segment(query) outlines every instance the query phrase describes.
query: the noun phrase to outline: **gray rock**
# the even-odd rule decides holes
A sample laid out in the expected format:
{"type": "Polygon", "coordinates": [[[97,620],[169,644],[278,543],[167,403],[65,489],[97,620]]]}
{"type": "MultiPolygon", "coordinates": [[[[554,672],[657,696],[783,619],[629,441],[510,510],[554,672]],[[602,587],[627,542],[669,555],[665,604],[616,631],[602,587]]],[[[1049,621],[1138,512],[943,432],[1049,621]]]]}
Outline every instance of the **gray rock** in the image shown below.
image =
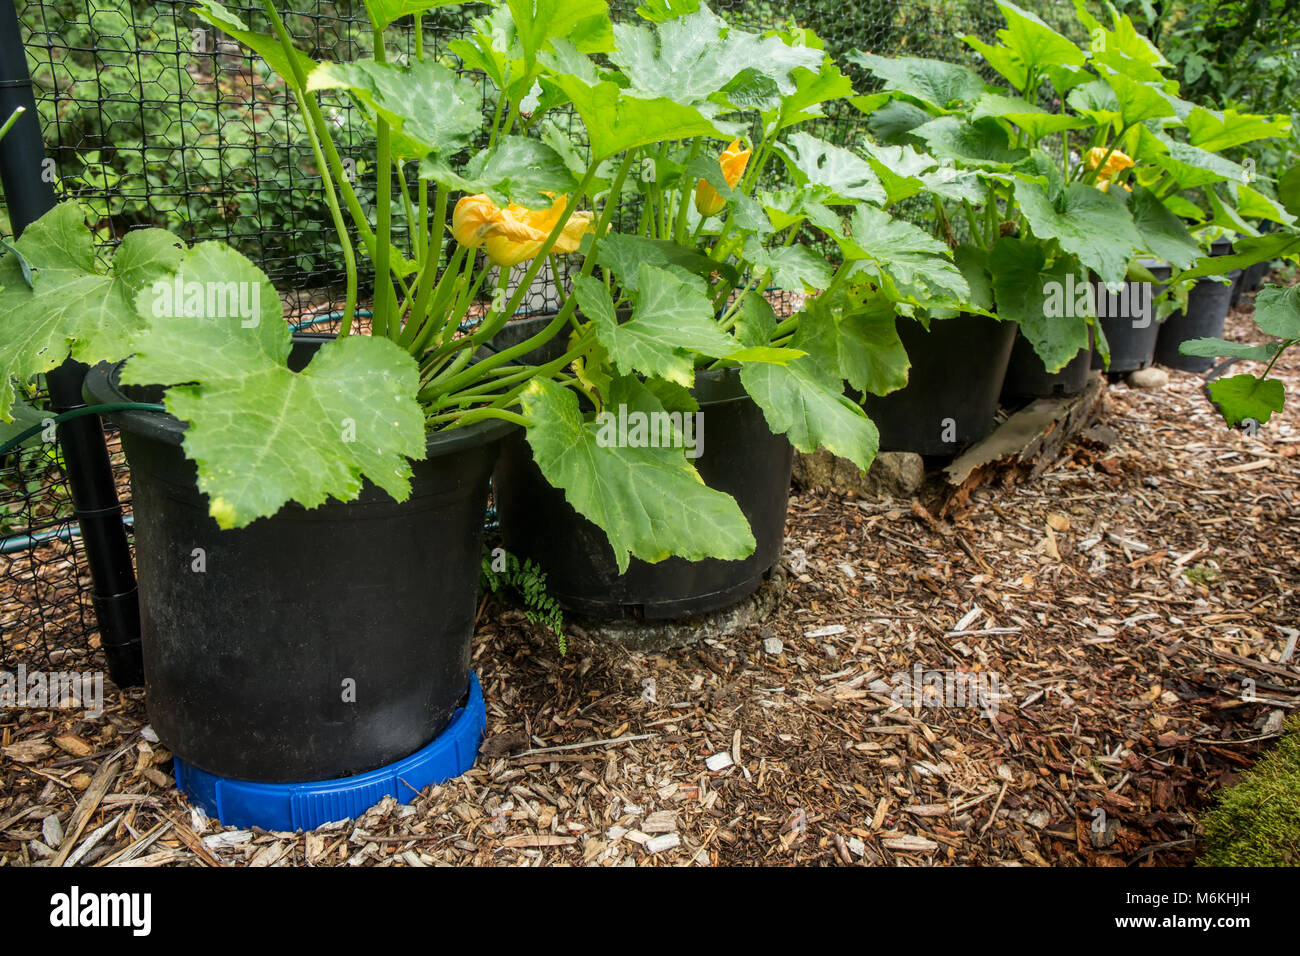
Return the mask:
{"type": "Polygon", "coordinates": [[[819,493],[827,492],[873,498],[890,497],[905,499],[913,497],[925,481],[924,462],[920,455],[908,452],[882,452],[878,454],[869,471],[864,475],[853,462],[835,456],[824,448],[811,454],[795,453],[794,478],[805,489],[819,493]]]}
{"type": "Polygon", "coordinates": [[[1169,381],[1168,373],[1163,369],[1153,366],[1141,369],[1129,373],[1126,379],[1127,384],[1132,388],[1149,389],[1158,389],[1167,386],[1169,381]]]}

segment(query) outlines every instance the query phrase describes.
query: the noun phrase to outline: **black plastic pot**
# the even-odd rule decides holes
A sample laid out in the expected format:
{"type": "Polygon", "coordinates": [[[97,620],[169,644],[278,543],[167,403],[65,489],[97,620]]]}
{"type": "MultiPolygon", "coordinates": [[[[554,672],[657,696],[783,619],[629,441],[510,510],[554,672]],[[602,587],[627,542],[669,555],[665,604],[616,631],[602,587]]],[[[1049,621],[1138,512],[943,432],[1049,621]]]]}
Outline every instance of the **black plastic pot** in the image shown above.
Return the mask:
{"type": "Polygon", "coordinates": [[[1242,270],[1232,270],[1230,274],[1233,282],[1226,284],[1210,279],[1199,279],[1189,292],[1186,312],[1177,312],[1169,316],[1160,326],[1155,358],[1158,363],[1177,369],[1199,373],[1207,371],[1216,364],[1216,359],[1182,355],[1178,348],[1183,342],[1202,337],[1218,337],[1222,334],[1234,287],[1242,270]]]}
{"type": "Polygon", "coordinates": [[[929,333],[915,320],[899,316],[896,328],[911,362],[908,386],[884,397],[869,395],[861,397],[863,407],[879,429],[881,451],[909,451],[930,456],[950,456],[991,432],[998,405],[998,399],[1018,329],[1017,324],[964,313],[954,318],[931,321],[929,333]]]}
{"type": "Polygon", "coordinates": [[[1092,348],[1083,349],[1058,372],[1049,373],[1030,342],[1020,333],[1015,340],[1000,397],[1004,404],[1012,404],[1029,399],[1074,395],[1083,391],[1087,384],[1091,369],[1092,348]]]}
{"type": "MultiPolygon", "coordinates": [[[[1112,309],[1109,299],[1105,308],[1099,311],[1123,313],[1102,315],[1099,320],[1109,348],[1110,362],[1108,367],[1099,351],[1093,351],[1091,366],[1094,370],[1106,369],[1112,374],[1129,372],[1148,367],[1153,361],[1161,324],[1156,320],[1154,301],[1165,288],[1160,284],[1151,290],[1150,307],[1146,315],[1135,314],[1133,307],[1124,310],[1122,300],[1115,300],[1116,309],[1112,309]]],[[[1168,280],[1173,271],[1170,263],[1151,260],[1140,260],[1158,281],[1168,280]]],[[[1096,285],[1099,304],[1108,291],[1099,281],[1096,285]]]]}
{"type": "Polygon", "coordinates": [[[1261,287],[1270,270],[1271,262],[1261,262],[1244,269],[1240,285],[1244,292],[1253,293],[1258,291],[1261,287]]]}
{"type": "Polygon", "coordinates": [[[710,559],[693,562],[674,557],[652,565],[633,558],[626,574],[618,574],[614,554],[603,532],[580,515],[542,476],[521,433],[505,440],[492,483],[505,547],[517,557],[535,560],[547,574],[547,591],[568,610],[590,617],[664,619],[709,612],[735,603],[756,591],[778,562],[782,546],[793,451],[785,437],[771,434],[760,410],[740,385],[738,369],[697,373],[694,393],[703,413],[703,454],[693,462],[707,485],[734,497],[750,524],[757,546],[751,557],[737,561],[710,559]]]}
{"type": "MultiPolygon", "coordinates": [[[[213,774],[267,783],[332,779],[378,768],[414,753],[440,734],[466,695],[488,480],[502,439],[514,426],[493,422],[430,436],[426,461],[413,462],[412,496],[400,504],[367,482],[357,499],[308,509],[292,504],[239,530],[220,530],[208,514],[208,501],[196,486],[196,469],[181,451],[184,423],[162,413],[116,412],[131,475],[149,720],[164,744],[190,764],[213,774]]],[[[116,383],[120,367],[99,366],[86,379],[88,401],[157,400],[159,389],[123,389],[116,383]]],[[[298,336],[290,363],[302,367],[325,337],[298,336]]]]}

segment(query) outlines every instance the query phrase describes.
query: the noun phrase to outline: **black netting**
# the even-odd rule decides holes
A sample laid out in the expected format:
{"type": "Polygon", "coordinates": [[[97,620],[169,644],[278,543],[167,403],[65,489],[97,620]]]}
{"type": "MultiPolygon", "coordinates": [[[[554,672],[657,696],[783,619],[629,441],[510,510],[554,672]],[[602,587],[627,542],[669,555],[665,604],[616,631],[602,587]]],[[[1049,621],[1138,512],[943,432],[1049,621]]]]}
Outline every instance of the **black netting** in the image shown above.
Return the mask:
{"type": "MultiPolygon", "coordinates": [[[[35,0],[19,8],[47,151],[48,174],[56,178],[60,197],[79,199],[97,218],[98,239],[107,246],[135,227],[162,225],[191,240],[223,239],[257,262],[283,293],[290,322],[328,329],[330,315],[341,306],[342,259],[304,130],[279,83],[256,56],[198,21],[187,0],[35,0]]],[[[46,662],[85,652],[96,626],[87,589],[89,578],[57,452],[39,440],[0,463],[0,667],[21,661],[46,662]]],[[[989,37],[1002,22],[993,4],[980,0],[839,0],[716,0],[713,7],[735,24],[751,28],[795,26],[814,29],[835,55],[857,50],[976,60],[958,38],[966,33],[989,37]]],[[[348,60],[370,49],[369,28],[359,0],[295,0],[288,28],[314,58],[348,60]]],[[[339,126],[338,142],[346,165],[362,173],[374,164],[364,125],[342,101],[326,107],[339,126]]],[[[471,5],[435,10],[425,18],[425,48],[439,54],[486,8],[471,5]]],[[[861,114],[843,112],[820,121],[818,135],[845,143],[860,132],[861,114]]],[[[1025,4],[1057,26],[1073,22],[1069,0],[1028,0],[1025,4]]],[[[260,4],[229,2],[225,6],[247,20],[260,20],[260,4]]],[[[353,180],[364,205],[374,198],[373,176],[353,180]]],[[[390,31],[390,41],[413,49],[414,29],[390,31]]],[[[616,17],[629,17],[640,0],[613,0],[616,17]]],[[[525,309],[546,308],[545,291],[529,296],[525,309]]],[[[128,496],[121,456],[115,455],[121,495],[128,496]]],[[[870,90],[868,79],[849,69],[860,91],[870,90]]],[[[12,232],[0,206],[0,231],[12,232]]]]}

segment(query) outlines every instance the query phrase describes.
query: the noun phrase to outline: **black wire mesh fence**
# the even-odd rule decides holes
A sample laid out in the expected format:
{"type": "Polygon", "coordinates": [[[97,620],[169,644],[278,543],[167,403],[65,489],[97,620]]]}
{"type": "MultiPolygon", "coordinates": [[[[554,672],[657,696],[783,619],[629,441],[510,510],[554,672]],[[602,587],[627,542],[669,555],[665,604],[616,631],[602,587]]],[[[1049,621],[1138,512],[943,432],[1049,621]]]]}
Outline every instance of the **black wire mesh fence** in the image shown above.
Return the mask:
{"type": "MultiPolygon", "coordinates": [[[[59,196],[78,200],[91,212],[101,244],[112,245],[134,227],[163,226],[190,240],[221,239],[258,263],[285,296],[286,315],[296,326],[327,330],[342,302],[342,259],[303,126],[278,81],[257,56],[199,21],[186,0],[36,0],[18,7],[45,140],[48,172],[57,181],[59,196]]],[[[36,440],[0,461],[0,669],[79,660],[93,653],[96,625],[87,589],[88,574],[56,445],[36,440]]],[[[795,26],[812,28],[834,55],[860,49],[882,54],[933,56],[977,62],[959,36],[970,33],[989,38],[1002,22],[994,5],[983,0],[715,0],[712,7],[734,24],[751,29],[795,26]]],[[[369,51],[369,27],[359,0],[295,0],[286,24],[303,49],[316,59],[349,60],[369,51]]],[[[372,154],[363,123],[345,102],[327,103],[327,113],[339,126],[338,143],[363,205],[373,202],[372,154]]],[[[425,19],[424,49],[438,57],[487,7],[471,4],[434,10],[425,19]]],[[[838,113],[820,121],[819,136],[842,143],[859,134],[861,116],[838,113]]],[[[1029,0],[1028,5],[1057,26],[1073,22],[1069,0],[1029,0]]],[[[226,7],[245,19],[258,19],[259,4],[232,1],[226,7]]],[[[547,306],[544,282],[531,291],[524,308],[537,311],[547,306]]],[[[612,0],[616,17],[631,18],[639,0],[612,0]]],[[[130,497],[124,461],[113,455],[123,501],[130,497]]],[[[394,39],[413,50],[415,33],[410,25],[394,39]]],[[[870,90],[868,77],[848,69],[860,91],[870,90]]],[[[12,235],[4,208],[0,205],[0,234],[12,235]]],[[[38,415],[45,406],[39,393],[31,398],[38,415]]]]}

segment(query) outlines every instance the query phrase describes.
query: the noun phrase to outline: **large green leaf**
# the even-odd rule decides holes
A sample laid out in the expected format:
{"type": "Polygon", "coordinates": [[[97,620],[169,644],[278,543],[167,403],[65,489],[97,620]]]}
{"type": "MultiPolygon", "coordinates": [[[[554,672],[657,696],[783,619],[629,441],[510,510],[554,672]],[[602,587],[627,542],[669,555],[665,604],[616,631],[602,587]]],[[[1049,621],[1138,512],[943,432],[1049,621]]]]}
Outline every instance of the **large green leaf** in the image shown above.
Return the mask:
{"type": "Polygon", "coordinates": [[[1279,175],[1277,187],[1279,199],[1285,209],[1292,215],[1300,216],[1300,164],[1291,167],[1279,175]]]}
{"type": "Polygon", "coordinates": [[[708,296],[697,286],[684,281],[673,273],[644,263],[639,268],[638,289],[631,319],[619,323],[613,301],[603,282],[581,275],[574,280],[574,291],[583,315],[592,321],[598,339],[621,374],[639,373],[663,378],[689,388],[694,385],[694,360],[696,353],[717,359],[736,351],[736,342],[717,325],[708,296]]]}
{"type": "Polygon", "coordinates": [[[984,93],[984,84],[978,74],[964,66],[939,60],[904,56],[884,57],[855,50],[847,56],[848,60],[868,70],[883,82],[886,89],[906,94],[939,109],[947,110],[972,103],[984,93]]]}
{"type": "Polygon", "coordinates": [[[840,202],[864,201],[882,203],[887,199],[886,194],[870,164],[848,150],[799,131],[790,135],[781,150],[801,185],[826,186],[840,202]]]}
{"type": "Polygon", "coordinates": [[[447,156],[470,145],[484,121],[481,105],[481,94],[474,83],[434,60],[414,60],[409,65],[362,59],[344,63],[322,63],[308,78],[308,89],[346,89],[352,91],[400,134],[394,141],[394,154],[418,159],[430,154],[447,156]]]}
{"type": "Polygon", "coordinates": [[[201,243],[185,253],[171,284],[184,292],[164,302],[155,289],[141,289],[135,304],[147,327],[136,337],[136,351],[123,370],[123,383],[172,385],[164,399],[169,412],[190,423],[184,435],[184,450],[197,465],[199,486],[209,497],[209,511],[221,528],[240,527],[275,512],[291,499],[310,509],[332,498],[351,501],[361,490],[363,476],[400,501],[409,494],[410,459],[425,457],[424,416],[417,402],[418,368],[409,354],[387,340],[353,335],[324,344],[303,372],[295,373],[286,365],[292,341],[276,292],[262,272],[240,254],[218,243],[201,243]]]}
{"type": "Polygon", "coordinates": [[[1188,280],[1210,276],[1224,275],[1235,269],[1243,269],[1260,262],[1266,262],[1281,258],[1300,258],[1300,236],[1293,231],[1270,233],[1255,237],[1240,237],[1235,241],[1232,255],[1215,257],[1203,256],[1194,268],[1177,276],[1178,280],[1188,280]]]}
{"type": "Polygon", "coordinates": [[[852,82],[828,56],[817,70],[797,66],[791,73],[794,91],[782,97],[779,111],[765,111],[763,117],[764,124],[772,134],[801,122],[825,116],[822,104],[852,96],[853,92],[852,82]]]}
{"type": "Polygon", "coordinates": [[[682,105],[666,98],[646,99],[627,95],[614,81],[604,80],[592,86],[573,74],[555,73],[549,79],[566,94],[581,117],[587,131],[594,159],[601,160],[635,147],[669,140],[719,136],[718,127],[694,106],[682,105]]]}
{"type": "Polygon", "coordinates": [[[453,188],[472,193],[485,193],[501,207],[512,201],[533,208],[548,208],[554,201],[554,196],[571,193],[579,185],[564,157],[551,146],[538,140],[517,136],[505,136],[494,148],[477,153],[466,165],[462,175],[453,171],[439,160],[429,156],[421,164],[421,175],[453,188]]]}
{"type": "Polygon", "coordinates": [[[880,181],[886,197],[882,205],[888,206],[924,191],[927,186],[921,177],[937,165],[937,160],[925,153],[919,151],[908,145],[893,146],[877,144],[866,138],[861,145],[866,160],[880,181]]]}
{"type": "Polygon", "coordinates": [[[1141,238],[1144,249],[1156,257],[1172,263],[1181,269],[1189,268],[1199,256],[1200,248],[1181,219],[1167,208],[1155,194],[1138,185],[1134,190],[1130,206],[1134,224],[1141,238]]]}
{"type": "Polygon", "coordinates": [[[963,165],[986,169],[1000,169],[1024,161],[1029,155],[1029,150],[1012,147],[1006,130],[991,116],[970,123],[955,116],[943,116],[916,128],[912,133],[925,141],[932,153],[940,159],[950,159],[963,165]]]}
{"type": "Polygon", "coordinates": [[[784,434],[798,450],[810,453],[822,448],[852,461],[865,471],[874,459],[880,444],[877,429],[860,408],[845,396],[840,370],[835,329],[830,321],[801,321],[793,344],[807,354],[788,364],[746,364],[741,371],[742,385],[759,406],[773,434],[784,434]]]}
{"type": "Polygon", "coordinates": [[[1262,424],[1270,420],[1272,413],[1283,410],[1285,398],[1283,382],[1272,378],[1261,378],[1248,374],[1243,374],[1226,378],[1220,378],[1209,384],[1208,389],[1211,398],[1219,407],[1228,425],[1234,428],[1248,418],[1262,424]]]}
{"type": "MultiPolygon", "coordinates": [[[[614,273],[622,288],[630,292],[638,292],[639,268],[644,263],[671,272],[689,281],[698,280],[697,284],[702,290],[706,279],[716,271],[733,284],[740,279],[733,266],[720,263],[695,249],[669,241],[619,233],[608,233],[597,246],[596,259],[598,265],[614,273]]],[[[584,240],[584,254],[588,246],[589,240],[584,240]]]]}
{"type": "Polygon", "coordinates": [[[607,53],[613,49],[614,39],[608,6],[605,0],[506,0],[512,15],[518,40],[530,69],[542,51],[548,49],[555,39],[564,38],[584,53],[607,53]]]}
{"type": "Polygon", "coordinates": [[[61,364],[69,356],[90,364],[105,360],[120,360],[130,353],[134,334],[140,327],[133,301],[138,290],[167,275],[182,255],[181,240],[158,228],[129,232],[117,250],[110,269],[102,271],[95,259],[91,235],[78,204],[66,201],[29,225],[14,245],[14,250],[0,259],[0,420],[9,421],[14,379],[24,382],[61,364]],[[33,272],[31,289],[24,278],[23,260],[33,272]]]}
{"type": "Polygon", "coordinates": [[[771,271],[771,284],[780,289],[796,291],[815,291],[824,289],[832,282],[833,271],[827,261],[807,246],[796,245],[767,249],[755,237],[747,237],[743,249],[745,258],[759,275],[771,271]]]}
{"type": "Polygon", "coordinates": [[[1074,255],[1086,266],[1096,272],[1108,285],[1115,286],[1123,281],[1134,250],[1142,248],[1142,241],[1128,209],[1118,197],[1078,182],[1070,184],[1062,194],[1059,211],[1038,186],[1020,180],[1015,186],[1015,197],[1035,236],[1041,239],[1056,239],[1065,251],[1074,255]]]}
{"type": "Polygon", "coordinates": [[[1180,191],[1223,181],[1245,183],[1250,180],[1246,168],[1220,155],[1171,138],[1161,133],[1152,132],[1146,125],[1139,127],[1138,150],[1134,157],[1153,164],[1165,170],[1180,191]]]}
{"type": "Polygon", "coordinates": [[[753,70],[773,81],[780,95],[794,94],[798,85],[790,73],[797,67],[813,70],[821,67],[825,54],[816,48],[791,46],[778,37],[752,34],[729,25],[703,6],[693,12],[658,24],[654,27],[623,23],[614,26],[617,48],[609,57],[630,80],[629,92],[638,97],[667,99],[682,105],[702,107],[744,70],[753,70]]]}
{"type": "Polygon", "coordinates": [[[1247,343],[1227,341],[1219,338],[1202,337],[1185,341],[1180,344],[1179,351],[1182,355],[1214,358],[1221,357],[1263,362],[1270,362],[1282,347],[1282,343],[1270,343],[1262,345],[1251,345],[1247,343]]]}
{"type": "Polygon", "coordinates": [[[849,237],[836,237],[846,258],[863,261],[886,286],[893,299],[919,305],[954,308],[967,300],[970,290],[963,275],[950,260],[947,245],[911,223],[891,217],[888,213],[870,206],[860,206],[855,209],[851,220],[849,237]]]}
{"type": "Polygon", "coordinates": [[[1083,349],[1089,348],[1088,321],[1091,302],[1083,300],[1084,314],[1080,314],[1081,294],[1086,296],[1089,285],[1077,262],[1065,257],[1048,266],[1040,243],[1004,236],[994,247],[989,258],[998,315],[1004,320],[1016,321],[1048,371],[1057,372],[1083,349]]]}
{"type": "Polygon", "coordinates": [[[1288,287],[1266,286],[1256,295],[1254,320],[1261,330],[1270,335],[1287,340],[1300,340],[1300,286],[1293,285],[1288,287]]]}
{"type": "MultiPolygon", "coordinates": [[[[548,482],[561,490],[572,507],[607,533],[620,573],[628,571],[631,555],[653,563],[674,555],[693,561],[711,557],[737,561],[753,553],[755,542],[742,512],[732,498],[705,485],[680,448],[640,447],[609,440],[598,421],[585,421],[573,392],[547,380],[535,378],[521,396],[522,411],[533,423],[526,434],[535,461],[548,482]]],[[[634,410],[652,414],[663,407],[649,390],[635,381],[619,378],[611,398],[615,416],[619,405],[633,406],[634,410]]]]}
{"type": "MultiPolygon", "coordinates": [[[[843,302],[830,305],[830,316],[835,325],[840,374],[848,384],[861,392],[884,395],[907,386],[910,361],[896,329],[897,311],[895,304],[879,293],[872,293],[864,300],[847,295],[843,302]]],[[[818,299],[809,304],[808,314],[816,314],[818,299]]]]}
{"type": "Polygon", "coordinates": [[[1146,121],[1176,116],[1176,110],[1168,95],[1160,86],[1135,79],[1127,74],[1103,67],[1100,71],[1104,80],[1114,93],[1118,109],[1120,126],[1133,127],[1146,121]]]}
{"type": "Polygon", "coordinates": [[[995,93],[985,93],[977,101],[971,115],[971,120],[977,120],[990,116],[1010,122],[1022,129],[1032,142],[1036,142],[1046,135],[1064,130],[1082,129],[1091,125],[1087,120],[1067,113],[1051,113],[1022,98],[995,93]]]}
{"type": "Polygon", "coordinates": [[[1007,27],[996,32],[1002,47],[995,47],[972,36],[965,36],[964,40],[983,55],[990,65],[1010,81],[1018,91],[1025,92],[1030,76],[1036,72],[1044,74],[1049,67],[1081,67],[1086,61],[1086,55],[1077,45],[1048,26],[1040,17],[1004,0],[998,0],[997,4],[1007,21],[1007,27]]]}
{"type": "Polygon", "coordinates": [[[932,114],[909,102],[897,98],[881,106],[868,110],[868,127],[872,135],[882,142],[888,144],[899,144],[907,142],[914,137],[914,131],[933,120],[932,114]]]}
{"type": "Polygon", "coordinates": [[[745,347],[763,347],[769,343],[778,323],[773,307],[765,297],[756,292],[751,291],[745,293],[736,314],[734,329],[737,341],[745,347]]]}
{"type": "Polygon", "coordinates": [[[1248,219],[1266,220],[1289,225],[1295,224],[1297,217],[1286,210],[1282,204],[1250,186],[1243,184],[1231,184],[1237,196],[1239,214],[1248,219]]]}
{"type": "Polygon", "coordinates": [[[1221,112],[1198,106],[1190,112],[1186,120],[1190,144],[1208,151],[1221,151],[1248,142],[1287,135],[1291,127],[1290,120],[1284,117],[1268,117],[1252,114],[1242,114],[1231,108],[1221,112]]]}

